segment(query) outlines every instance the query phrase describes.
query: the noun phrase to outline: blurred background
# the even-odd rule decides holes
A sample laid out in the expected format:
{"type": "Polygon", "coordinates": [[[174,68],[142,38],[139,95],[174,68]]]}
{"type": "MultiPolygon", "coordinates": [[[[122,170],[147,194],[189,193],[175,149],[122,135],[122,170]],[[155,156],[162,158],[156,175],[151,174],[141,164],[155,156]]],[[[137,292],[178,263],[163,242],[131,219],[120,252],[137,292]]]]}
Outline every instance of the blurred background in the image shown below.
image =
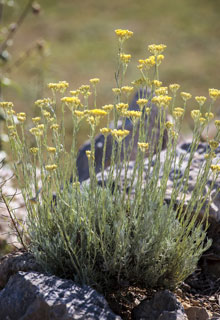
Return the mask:
{"type": "MultiPolygon", "coordinates": [[[[7,44],[1,55],[1,95],[3,100],[13,101],[17,112],[24,111],[35,115],[34,100],[48,96],[46,83],[62,80],[68,81],[72,90],[83,84],[87,84],[90,78],[99,77],[101,81],[98,87],[98,106],[112,102],[113,96],[111,88],[115,86],[114,73],[116,69],[117,49],[117,40],[113,30],[120,28],[125,28],[134,32],[134,36],[126,42],[125,51],[133,56],[129,66],[125,83],[129,85],[131,81],[140,76],[136,67],[139,59],[148,57],[147,46],[152,43],[166,43],[165,59],[160,68],[160,77],[164,85],[171,83],[180,83],[182,91],[186,91],[196,95],[208,95],[208,88],[220,88],[220,0],[184,0],[180,1],[172,0],[156,0],[152,1],[142,0],[113,0],[109,1],[97,0],[43,0],[38,2],[25,0],[1,0],[0,20],[1,28],[1,47],[4,43],[9,31],[12,32],[12,38],[7,44]],[[14,23],[20,24],[18,28],[13,27],[14,23]]],[[[87,138],[88,129],[85,124],[85,129],[79,137],[79,145],[87,138]]],[[[197,104],[191,99],[190,106],[193,107],[197,104]]]]}

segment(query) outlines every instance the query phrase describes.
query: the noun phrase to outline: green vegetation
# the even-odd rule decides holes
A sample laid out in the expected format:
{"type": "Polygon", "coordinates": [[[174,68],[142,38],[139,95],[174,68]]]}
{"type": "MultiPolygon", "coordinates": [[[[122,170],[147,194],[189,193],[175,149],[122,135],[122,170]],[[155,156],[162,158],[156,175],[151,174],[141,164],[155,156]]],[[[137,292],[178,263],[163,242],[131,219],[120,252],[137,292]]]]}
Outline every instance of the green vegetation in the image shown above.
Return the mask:
{"type": "Polygon", "coordinates": [[[210,153],[207,149],[206,161],[199,173],[189,203],[184,207],[185,193],[188,185],[190,166],[202,132],[213,118],[212,108],[214,103],[220,96],[220,90],[209,89],[209,99],[206,107],[206,97],[200,96],[195,97],[197,108],[191,112],[194,125],[192,142],[188,163],[180,184],[174,177],[174,186],[169,205],[164,201],[170,169],[173,163],[176,169],[175,176],[184,159],[177,160],[175,153],[186,108],[192,94],[181,92],[181,107],[176,107],[179,85],[173,84],[164,88],[159,80],[159,72],[164,56],[165,45],[148,45],[150,56],[140,60],[138,67],[141,76],[132,83],[133,87],[124,85],[125,77],[131,57],[124,48],[124,42],[133,35],[132,31],[117,29],[118,47],[116,78],[117,87],[113,88],[114,100],[101,108],[97,108],[97,94],[100,84],[99,78],[92,78],[89,85],[82,85],[75,90],[70,91],[71,96],[64,96],[69,86],[68,82],[49,83],[48,87],[52,92],[52,97],[35,101],[41,116],[32,118],[34,125],[29,131],[33,138],[28,146],[26,127],[26,113],[17,113],[18,125],[15,120],[12,102],[4,102],[0,104],[4,109],[12,151],[16,157],[14,165],[16,173],[28,212],[28,219],[25,228],[29,244],[25,245],[46,269],[59,275],[92,285],[102,290],[116,283],[126,282],[154,287],[160,286],[174,288],[196,269],[198,260],[204,251],[211,245],[205,238],[208,225],[208,205],[202,220],[198,221],[200,210],[209,196],[220,169],[219,165],[212,165],[212,160],[219,141],[219,119],[215,122],[217,130],[215,140],[210,141],[210,153]],[[94,140],[96,130],[100,120],[107,116],[107,127],[100,130],[105,136],[104,157],[107,136],[111,134],[113,141],[112,156],[106,184],[98,185],[95,173],[94,140]],[[77,140],[80,126],[84,119],[90,126],[91,150],[87,151],[91,181],[80,186],[76,171],[77,140]],[[152,103],[158,107],[155,128],[160,127],[159,141],[154,145],[154,129],[146,142],[152,103]],[[127,171],[136,131],[139,136],[136,162],[130,177],[127,171]],[[136,89],[140,95],[138,101],[140,111],[128,111],[129,94],[136,89]],[[72,141],[69,153],[66,148],[65,134],[67,112],[72,121],[72,141]],[[168,139],[166,157],[161,169],[160,158],[164,132],[168,132],[168,139]],[[213,176],[213,183],[204,197],[203,192],[211,167],[213,176]],[[125,130],[125,117],[130,118],[133,124],[133,132],[125,130]],[[115,129],[109,129],[110,113],[113,114],[115,129]],[[146,88],[152,88],[149,99],[142,95],[146,88]],[[144,159],[148,152],[149,169],[144,168],[144,159]],[[172,122],[166,120],[166,111],[174,117],[172,122]],[[129,134],[131,137],[129,146],[125,148],[125,140],[129,134]],[[116,126],[118,120],[122,120],[122,129],[118,130],[116,126]],[[159,171],[163,169],[163,178],[159,180],[159,171]],[[122,183],[122,171],[125,177],[122,183]],[[136,193],[131,194],[132,187],[136,193]],[[150,166],[154,162],[152,172],[150,166]],[[124,155],[121,163],[122,150],[124,155]],[[69,180],[72,174],[71,185],[69,180]]]}

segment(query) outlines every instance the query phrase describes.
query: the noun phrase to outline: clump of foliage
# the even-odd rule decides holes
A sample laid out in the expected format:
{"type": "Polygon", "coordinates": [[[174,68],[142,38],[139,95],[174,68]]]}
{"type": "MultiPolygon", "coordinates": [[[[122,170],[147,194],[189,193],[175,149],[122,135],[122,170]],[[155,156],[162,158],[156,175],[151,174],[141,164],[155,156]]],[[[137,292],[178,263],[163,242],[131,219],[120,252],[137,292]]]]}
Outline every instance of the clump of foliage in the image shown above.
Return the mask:
{"type": "Polygon", "coordinates": [[[164,88],[159,80],[159,66],[164,58],[162,54],[166,45],[149,45],[151,55],[146,59],[139,60],[140,78],[132,82],[132,86],[124,86],[124,78],[132,55],[124,53],[124,42],[132,36],[132,31],[117,29],[116,34],[119,41],[118,64],[116,75],[117,88],[113,88],[114,102],[98,108],[96,102],[99,79],[90,79],[90,83],[70,92],[71,96],[63,96],[70,84],[64,81],[48,84],[52,91],[52,97],[36,101],[36,106],[41,110],[41,116],[32,119],[35,126],[28,131],[34,137],[31,147],[28,143],[28,133],[25,128],[26,113],[17,114],[18,126],[15,122],[13,104],[9,102],[0,103],[5,112],[12,150],[16,159],[14,166],[28,212],[26,226],[26,235],[29,239],[28,247],[45,269],[58,275],[95,286],[101,290],[116,283],[140,284],[153,287],[160,286],[171,288],[176,286],[195,270],[199,258],[210,245],[210,241],[205,240],[208,223],[208,205],[202,220],[197,219],[202,207],[206,201],[210,204],[210,193],[220,170],[220,166],[211,164],[218,144],[220,121],[216,119],[217,134],[207,150],[206,160],[200,171],[189,204],[183,206],[188,184],[190,167],[201,133],[213,117],[211,107],[220,94],[220,90],[209,89],[210,106],[204,111],[206,97],[195,97],[199,107],[191,113],[195,125],[188,163],[181,181],[176,179],[183,160],[176,158],[176,148],[187,103],[191,95],[185,92],[180,92],[183,102],[182,107],[176,107],[175,102],[179,88],[179,84],[172,84],[164,88]],[[84,118],[90,125],[91,150],[87,150],[90,175],[90,182],[79,184],[76,163],[77,154],[76,141],[80,125],[84,118]],[[102,184],[98,184],[95,168],[95,135],[100,119],[107,116],[107,126],[99,131],[105,136],[102,167],[102,184]],[[154,129],[151,136],[148,135],[149,121],[153,103],[157,106],[158,112],[155,127],[160,127],[160,135],[157,145],[153,143],[154,129]],[[65,113],[72,118],[72,144],[70,152],[65,149],[65,113]],[[137,157],[132,174],[128,176],[130,158],[136,132],[139,134],[137,157]],[[168,178],[172,164],[176,168],[170,203],[165,202],[168,178]],[[109,170],[104,172],[105,166],[106,143],[108,135],[112,136],[113,143],[111,161],[109,170]],[[139,111],[128,111],[129,95],[135,90],[139,91],[139,111]],[[161,164],[160,158],[165,131],[168,135],[168,140],[165,161],[161,164]],[[209,174],[213,174],[213,184],[204,196],[203,192],[209,174]],[[133,123],[133,131],[125,130],[125,121],[128,117],[133,123]],[[166,112],[174,116],[172,121],[166,121],[166,112]],[[115,126],[112,130],[109,126],[112,114],[115,126]],[[149,96],[142,95],[148,87],[151,91],[149,96]],[[122,129],[117,128],[118,119],[122,122],[122,129]],[[146,154],[148,157],[148,167],[144,167],[146,154]],[[125,141],[130,134],[130,143],[126,146],[125,141]],[[159,171],[163,169],[163,178],[159,178],[159,171]],[[136,191],[131,194],[132,187],[136,191]],[[142,173],[146,174],[145,180],[142,173]]]}

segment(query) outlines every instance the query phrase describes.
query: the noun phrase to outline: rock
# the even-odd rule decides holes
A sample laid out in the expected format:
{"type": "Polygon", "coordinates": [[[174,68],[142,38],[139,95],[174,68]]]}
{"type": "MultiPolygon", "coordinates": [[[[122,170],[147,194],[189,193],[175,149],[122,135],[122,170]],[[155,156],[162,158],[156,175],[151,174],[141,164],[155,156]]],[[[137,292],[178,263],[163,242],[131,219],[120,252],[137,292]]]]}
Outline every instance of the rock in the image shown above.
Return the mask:
{"type": "Polygon", "coordinates": [[[40,271],[43,269],[36,263],[35,259],[32,254],[31,254],[27,252],[22,252],[21,250],[7,255],[0,259],[0,289],[4,288],[7,283],[10,276],[15,274],[19,271],[40,271]]]}
{"type": "Polygon", "coordinates": [[[19,272],[15,275],[11,276],[5,288],[0,293],[0,319],[21,320],[70,320],[75,319],[120,320],[121,318],[112,312],[103,296],[87,286],[80,286],[69,280],[60,279],[60,278],[46,274],[35,272],[19,272]]]}
{"type": "Polygon", "coordinates": [[[174,294],[167,290],[163,291],[157,292],[151,300],[144,300],[136,307],[132,311],[132,319],[135,320],[188,320],[183,307],[179,301],[176,298],[174,294]]]}
{"type": "Polygon", "coordinates": [[[187,314],[189,320],[207,320],[209,319],[209,315],[205,308],[197,307],[198,306],[193,306],[191,307],[186,310],[186,314],[187,314]]]}
{"type": "MultiPolygon", "coordinates": [[[[79,149],[77,160],[77,166],[79,181],[81,182],[89,178],[89,173],[88,160],[86,155],[86,151],[91,149],[91,144],[89,140],[79,149]]],[[[150,115],[149,127],[147,136],[146,140],[149,141],[149,140],[156,146],[159,140],[160,129],[159,124],[153,134],[152,130],[155,126],[156,121],[158,113],[158,108],[154,105],[152,105],[150,115]]],[[[101,133],[95,137],[95,169],[96,173],[100,172],[102,167],[102,161],[104,142],[104,137],[101,133]]],[[[112,151],[112,138],[110,134],[107,138],[107,143],[105,161],[105,167],[109,167],[112,151]]],[[[126,146],[128,145],[131,139],[132,135],[133,126],[131,121],[126,117],[125,129],[132,132],[126,137],[125,142],[126,146]]],[[[133,148],[131,152],[131,160],[135,160],[137,152],[138,133],[139,131],[137,128],[137,132],[134,139],[134,144],[133,148]]],[[[139,107],[136,102],[139,99],[137,92],[135,96],[129,107],[129,110],[139,110],[139,107]]],[[[163,150],[166,146],[167,142],[167,133],[165,130],[163,140],[163,150]]],[[[122,128],[120,121],[118,124],[118,129],[122,128]]],[[[145,126],[147,122],[147,115],[145,115],[145,126]]],[[[148,97],[150,94],[150,92],[146,92],[148,97]]],[[[144,98],[146,94],[142,93],[144,98]]],[[[111,127],[113,128],[113,123],[111,123],[111,127]]],[[[121,156],[123,159],[123,152],[121,156]]]]}

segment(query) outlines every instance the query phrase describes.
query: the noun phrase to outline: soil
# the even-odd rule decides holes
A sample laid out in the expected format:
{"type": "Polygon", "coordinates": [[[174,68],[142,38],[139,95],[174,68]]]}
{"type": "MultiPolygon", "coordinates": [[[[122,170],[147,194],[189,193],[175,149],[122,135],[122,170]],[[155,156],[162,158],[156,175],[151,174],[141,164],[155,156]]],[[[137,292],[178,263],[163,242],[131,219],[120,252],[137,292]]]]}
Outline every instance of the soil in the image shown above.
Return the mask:
{"type": "MultiPolygon", "coordinates": [[[[185,310],[193,306],[205,308],[208,313],[210,318],[214,316],[216,317],[220,317],[220,279],[213,275],[203,272],[202,269],[197,269],[189,278],[185,280],[179,288],[174,291],[174,293],[179,301],[181,302],[185,310]]],[[[149,289],[137,287],[130,286],[128,287],[120,288],[108,294],[106,297],[111,309],[124,320],[131,320],[132,309],[138,305],[142,300],[147,299],[151,299],[156,292],[156,290],[149,289]]]]}

